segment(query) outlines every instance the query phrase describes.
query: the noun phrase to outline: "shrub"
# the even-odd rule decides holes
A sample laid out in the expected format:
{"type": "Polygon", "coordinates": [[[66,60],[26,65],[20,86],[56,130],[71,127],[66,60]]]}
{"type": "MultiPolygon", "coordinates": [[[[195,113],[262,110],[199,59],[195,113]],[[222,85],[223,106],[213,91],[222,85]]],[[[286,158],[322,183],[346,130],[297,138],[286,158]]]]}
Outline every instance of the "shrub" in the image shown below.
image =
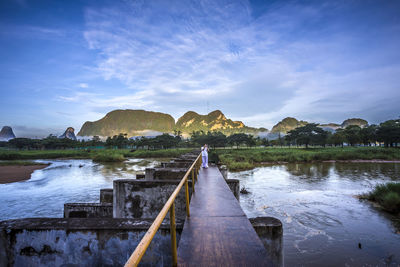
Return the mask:
{"type": "Polygon", "coordinates": [[[378,203],[379,204],[386,210],[393,213],[399,213],[400,211],[400,183],[396,183],[392,182],[382,185],[380,185],[376,186],[374,190],[368,194],[367,195],[367,199],[378,203]]]}
{"type": "Polygon", "coordinates": [[[109,152],[107,153],[103,152],[95,155],[94,154],[93,161],[98,162],[121,162],[125,160],[124,155],[119,153],[113,152],[109,152]]]}

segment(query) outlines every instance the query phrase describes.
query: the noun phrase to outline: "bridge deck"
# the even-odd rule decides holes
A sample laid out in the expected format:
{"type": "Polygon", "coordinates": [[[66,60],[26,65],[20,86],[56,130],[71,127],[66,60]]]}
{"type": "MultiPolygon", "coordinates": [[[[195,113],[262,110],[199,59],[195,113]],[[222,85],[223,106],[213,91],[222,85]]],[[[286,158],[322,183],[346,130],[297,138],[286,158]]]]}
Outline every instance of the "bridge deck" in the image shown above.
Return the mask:
{"type": "Polygon", "coordinates": [[[237,200],[232,193],[217,167],[211,167],[207,169],[201,169],[198,181],[195,187],[195,194],[193,194],[190,205],[190,218],[186,218],[178,249],[178,266],[271,266],[267,253],[251,224],[241,208],[237,200]]]}

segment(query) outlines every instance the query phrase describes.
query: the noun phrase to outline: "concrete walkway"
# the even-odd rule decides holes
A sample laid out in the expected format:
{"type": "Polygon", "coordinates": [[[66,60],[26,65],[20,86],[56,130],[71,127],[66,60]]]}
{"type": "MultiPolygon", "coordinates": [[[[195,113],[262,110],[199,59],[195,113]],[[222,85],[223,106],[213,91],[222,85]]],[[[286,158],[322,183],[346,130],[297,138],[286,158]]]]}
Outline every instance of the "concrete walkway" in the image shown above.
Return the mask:
{"type": "Polygon", "coordinates": [[[190,204],[190,211],[191,217],[186,219],[180,240],[178,250],[178,266],[272,266],[271,262],[263,245],[257,234],[232,193],[217,167],[211,167],[207,169],[201,169],[190,204]]]}

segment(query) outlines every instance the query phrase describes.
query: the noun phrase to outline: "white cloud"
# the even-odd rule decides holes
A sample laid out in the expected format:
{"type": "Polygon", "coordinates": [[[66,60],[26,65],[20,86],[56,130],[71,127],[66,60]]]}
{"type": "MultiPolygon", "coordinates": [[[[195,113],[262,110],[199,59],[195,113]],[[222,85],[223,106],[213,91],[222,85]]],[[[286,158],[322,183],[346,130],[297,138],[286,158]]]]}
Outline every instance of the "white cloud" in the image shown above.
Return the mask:
{"type": "MultiPolygon", "coordinates": [[[[285,116],[294,116],[312,121],[321,120],[325,122],[342,120],[351,115],[373,117],[374,106],[400,96],[393,84],[399,84],[399,64],[389,67],[382,65],[370,68],[377,55],[372,53],[359,54],[356,45],[359,37],[331,29],[339,26],[330,23],[329,28],[311,29],[310,23],[319,23],[327,10],[337,8],[335,4],[324,3],[319,6],[282,5],[269,9],[263,16],[253,18],[251,7],[246,1],[196,1],[184,4],[180,2],[151,1],[147,2],[134,2],[118,6],[87,9],[85,13],[86,25],[84,36],[90,49],[100,52],[94,69],[106,80],[118,79],[131,91],[125,95],[102,94],[92,97],[86,102],[89,107],[129,108],[136,107],[159,110],[177,115],[188,109],[199,110],[206,101],[211,101],[233,119],[241,119],[249,125],[270,127],[285,116]]],[[[85,95],[77,95],[61,98],[66,101],[73,101],[85,95]]],[[[378,50],[378,54],[385,58],[390,51],[378,50]]],[[[392,113],[395,107],[390,106],[385,112],[392,113]]]]}
{"type": "Polygon", "coordinates": [[[86,83],[80,83],[78,86],[81,88],[87,88],[90,86],[86,83]]]}

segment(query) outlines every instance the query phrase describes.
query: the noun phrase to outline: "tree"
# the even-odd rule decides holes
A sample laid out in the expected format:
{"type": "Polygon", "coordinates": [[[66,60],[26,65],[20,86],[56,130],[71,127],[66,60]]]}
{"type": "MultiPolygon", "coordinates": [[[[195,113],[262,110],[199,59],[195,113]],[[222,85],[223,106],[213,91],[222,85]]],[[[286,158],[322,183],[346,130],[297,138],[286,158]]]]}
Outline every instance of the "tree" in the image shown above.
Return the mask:
{"type": "Polygon", "coordinates": [[[296,144],[301,145],[305,145],[307,149],[309,145],[321,145],[325,146],[327,140],[328,132],[319,127],[318,126],[318,125],[314,123],[310,123],[302,127],[299,127],[295,129],[288,132],[286,139],[287,140],[293,141],[294,140],[296,144]]]}
{"type": "Polygon", "coordinates": [[[332,135],[330,139],[332,144],[336,146],[334,147],[341,145],[339,146],[343,147],[343,144],[346,140],[345,134],[343,129],[339,128],[340,129],[337,129],[335,133],[332,135]]]}
{"type": "Polygon", "coordinates": [[[357,144],[361,142],[361,127],[357,125],[349,125],[344,129],[344,133],[346,140],[351,146],[355,146],[357,144]]]}
{"type": "Polygon", "coordinates": [[[384,142],[385,147],[391,147],[396,146],[398,145],[396,144],[400,142],[400,119],[396,119],[398,120],[389,120],[382,123],[380,123],[379,128],[378,126],[376,133],[377,137],[377,141],[384,142]]]}
{"type": "Polygon", "coordinates": [[[238,133],[236,134],[230,135],[227,139],[228,144],[235,145],[236,145],[238,149],[240,145],[244,143],[248,140],[248,138],[247,134],[242,133],[238,133]]]}
{"type": "Polygon", "coordinates": [[[360,134],[360,138],[363,144],[370,147],[371,143],[376,143],[377,139],[377,135],[376,134],[377,130],[377,126],[375,125],[370,125],[361,129],[360,134]]]}
{"type": "Polygon", "coordinates": [[[247,137],[245,141],[245,143],[248,147],[252,147],[256,145],[256,141],[254,137],[251,135],[247,135],[247,137]]]}

